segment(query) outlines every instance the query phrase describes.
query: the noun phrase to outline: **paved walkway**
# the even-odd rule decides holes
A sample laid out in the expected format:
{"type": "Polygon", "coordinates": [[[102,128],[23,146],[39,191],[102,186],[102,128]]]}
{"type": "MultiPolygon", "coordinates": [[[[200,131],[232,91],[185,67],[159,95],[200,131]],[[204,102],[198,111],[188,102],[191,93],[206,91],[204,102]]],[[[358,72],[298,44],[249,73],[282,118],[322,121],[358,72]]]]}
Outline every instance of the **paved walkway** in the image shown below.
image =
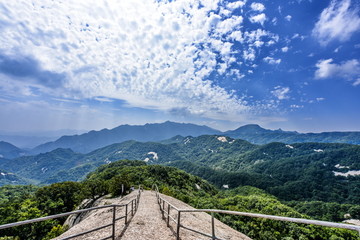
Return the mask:
{"type": "Polygon", "coordinates": [[[166,222],[162,218],[162,216],[154,192],[148,191],[144,191],[141,195],[138,211],[125,231],[124,235],[117,238],[117,240],[135,240],[133,239],[142,240],[150,240],[148,239],[164,240],[175,239],[175,236],[171,230],[166,226],[166,222]]]}
{"type": "MultiPolygon", "coordinates": [[[[170,228],[166,226],[166,222],[163,218],[157,202],[155,192],[147,191],[142,191],[139,206],[137,211],[133,218],[129,217],[129,222],[126,227],[123,219],[116,222],[116,240],[176,240],[176,226],[175,222],[170,221],[170,228]]],[[[59,239],[107,224],[112,223],[112,209],[107,208],[91,211],[82,221],[71,228],[66,232],[55,239],[59,239]]],[[[211,216],[205,213],[184,213],[181,218],[182,224],[202,232],[211,233],[211,216]]],[[[216,236],[222,239],[229,240],[251,240],[251,239],[217,220],[215,220],[216,236]]],[[[135,191],[123,198],[114,198],[110,199],[104,198],[99,200],[95,205],[123,204],[128,202],[136,197],[137,191],[135,191]]],[[[74,238],[76,240],[98,240],[109,236],[112,230],[110,226],[106,228],[80,237],[74,238]]],[[[180,234],[181,240],[208,240],[209,238],[181,228],[180,234]]],[[[193,209],[192,207],[177,199],[162,194],[160,195],[179,209],[193,209]]],[[[118,217],[124,215],[125,208],[118,208],[116,215],[118,217]]],[[[178,219],[176,211],[172,210],[171,215],[174,219],[178,219]]]]}

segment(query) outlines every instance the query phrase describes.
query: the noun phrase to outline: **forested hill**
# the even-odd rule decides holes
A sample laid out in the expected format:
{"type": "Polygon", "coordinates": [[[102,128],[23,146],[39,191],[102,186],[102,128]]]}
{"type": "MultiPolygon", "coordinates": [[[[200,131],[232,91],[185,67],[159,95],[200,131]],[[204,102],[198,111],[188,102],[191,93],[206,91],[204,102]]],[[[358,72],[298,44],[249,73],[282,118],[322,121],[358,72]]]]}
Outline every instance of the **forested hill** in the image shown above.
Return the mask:
{"type": "Polygon", "coordinates": [[[360,181],[360,146],[348,144],[304,143],[293,144],[273,143],[262,145],[255,145],[243,140],[234,139],[219,135],[204,135],[196,137],[177,138],[177,143],[163,144],[162,143],[129,141],[104,147],[87,154],[74,153],[71,149],[58,149],[51,152],[28,157],[0,161],[0,168],[28,179],[47,184],[51,183],[71,180],[76,181],[83,179],[87,174],[98,166],[116,161],[120,159],[141,160],[150,164],[161,164],[170,165],[176,162],[176,166],[190,172],[194,169],[203,169],[203,173],[192,172],[220,186],[227,185],[231,188],[246,184],[264,189],[284,200],[316,200],[355,203],[360,199],[359,185],[360,181]],[[212,178],[207,177],[210,172],[214,173],[212,178]],[[190,167],[187,162],[193,163],[190,167]],[[218,176],[215,180],[214,176],[218,176]]]}
{"type": "Polygon", "coordinates": [[[335,132],[313,133],[302,133],[277,130],[271,130],[262,128],[258,125],[253,124],[244,126],[232,131],[222,132],[208,127],[191,124],[177,123],[168,121],[163,123],[139,125],[140,126],[122,125],[112,129],[105,129],[98,131],[92,131],[79,135],[63,136],[55,141],[46,143],[38,146],[31,150],[32,154],[45,153],[60,148],[69,148],[76,152],[83,153],[88,153],[99,148],[116,143],[120,143],[124,141],[131,140],[142,142],[152,141],[153,142],[160,142],[178,135],[185,137],[188,136],[196,137],[202,135],[212,135],[216,134],[231,137],[237,139],[243,139],[252,143],[259,144],[265,144],[273,142],[294,143],[311,142],[334,143],[341,143],[360,144],[360,132],[335,132]]]}
{"type": "Polygon", "coordinates": [[[311,133],[299,133],[295,131],[284,131],[280,129],[274,130],[265,129],[255,124],[249,124],[234,130],[225,132],[224,135],[234,138],[247,140],[252,143],[259,144],[265,144],[273,142],[292,143],[316,142],[325,143],[339,143],[360,144],[360,132],[333,132],[311,133]]]}
{"type": "Polygon", "coordinates": [[[26,154],[26,151],[23,150],[15,146],[10,143],[2,141],[0,141],[0,159],[3,158],[15,158],[26,154]]]}
{"type": "Polygon", "coordinates": [[[11,184],[17,185],[24,184],[29,184],[29,182],[25,180],[13,173],[5,171],[0,169],[0,186],[11,184]]]}
{"type": "MultiPolygon", "coordinates": [[[[155,182],[159,187],[160,192],[174,197],[191,205],[196,208],[203,209],[207,208],[249,212],[300,218],[310,218],[310,216],[293,208],[281,202],[275,197],[262,190],[253,187],[243,186],[231,190],[221,191],[204,180],[173,167],[154,165],[148,165],[142,161],[117,161],[103,166],[87,176],[85,180],[80,182],[61,182],[38,188],[30,186],[6,186],[0,188],[0,224],[3,224],[65,212],[71,211],[85,199],[95,200],[107,194],[111,197],[119,196],[122,192],[121,186],[123,183],[126,192],[132,186],[142,185],[146,189],[150,189],[155,182]]],[[[298,224],[226,215],[215,215],[218,219],[254,239],[265,240],[299,239],[306,240],[344,239],[353,240],[358,239],[358,234],[354,232],[313,226],[306,226],[298,224]]],[[[35,224],[28,226],[8,229],[0,231],[0,238],[4,236],[21,240],[51,239],[67,230],[63,225],[64,218],[35,224]]],[[[334,210],[338,216],[348,213],[356,217],[356,206],[348,204],[334,210]]],[[[334,221],[323,209],[318,209],[316,217],[323,217],[327,220],[334,221]]],[[[300,209],[298,205],[294,206],[300,209]]]]}

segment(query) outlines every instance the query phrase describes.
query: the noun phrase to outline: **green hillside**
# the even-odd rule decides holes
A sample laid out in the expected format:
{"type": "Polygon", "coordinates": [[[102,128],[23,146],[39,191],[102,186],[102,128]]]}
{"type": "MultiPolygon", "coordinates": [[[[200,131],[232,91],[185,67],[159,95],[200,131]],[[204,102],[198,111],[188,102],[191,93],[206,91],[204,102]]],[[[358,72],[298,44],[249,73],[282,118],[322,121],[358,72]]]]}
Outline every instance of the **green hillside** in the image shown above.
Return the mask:
{"type": "Polygon", "coordinates": [[[26,180],[20,177],[13,173],[5,171],[0,169],[0,186],[6,185],[9,184],[15,184],[17,185],[22,184],[26,184],[30,183],[26,180]]]}
{"type": "MultiPolygon", "coordinates": [[[[161,192],[177,198],[197,208],[210,208],[243,211],[293,217],[309,218],[310,217],[281,202],[275,197],[262,190],[248,186],[244,186],[224,191],[220,191],[215,187],[202,179],[173,167],[154,165],[148,165],[142,161],[134,161],[124,160],[101,166],[87,176],[83,182],[61,182],[38,188],[22,186],[13,187],[5,186],[0,189],[0,224],[2,224],[49,215],[73,210],[84,198],[96,199],[106,194],[114,196],[121,194],[121,184],[124,184],[126,190],[135,185],[141,184],[145,189],[149,189],[156,182],[161,192]]],[[[238,230],[253,238],[262,240],[289,239],[317,240],[324,239],[357,239],[357,233],[327,228],[301,225],[293,223],[288,223],[226,215],[217,215],[216,217],[238,230]]],[[[29,226],[13,228],[1,231],[0,236],[17,236],[21,239],[49,239],[61,233],[65,230],[61,225],[65,219],[47,221],[29,226]]]]}
{"type": "Polygon", "coordinates": [[[259,144],[265,144],[273,142],[292,143],[316,142],[327,143],[341,143],[356,144],[360,144],[360,132],[333,132],[311,133],[299,133],[295,131],[284,131],[280,129],[274,130],[265,129],[255,124],[248,124],[250,125],[245,125],[237,129],[225,132],[224,135],[234,138],[247,140],[252,143],[259,144]]]}
{"type": "Polygon", "coordinates": [[[64,181],[80,181],[90,172],[102,165],[111,163],[120,159],[140,160],[149,164],[160,164],[178,167],[188,172],[204,178],[218,186],[227,185],[231,188],[244,185],[251,185],[265,190],[283,200],[336,202],[357,204],[360,196],[360,146],[347,144],[313,143],[298,143],[294,144],[272,143],[264,145],[255,145],[245,141],[217,135],[205,135],[198,137],[177,137],[170,139],[168,144],[150,142],[146,143],[131,141],[110,145],[87,154],[75,153],[69,149],[58,149],[48,153],[8,160],[0,161],[0,168],[22,177],[46,184],[64,181]]]}

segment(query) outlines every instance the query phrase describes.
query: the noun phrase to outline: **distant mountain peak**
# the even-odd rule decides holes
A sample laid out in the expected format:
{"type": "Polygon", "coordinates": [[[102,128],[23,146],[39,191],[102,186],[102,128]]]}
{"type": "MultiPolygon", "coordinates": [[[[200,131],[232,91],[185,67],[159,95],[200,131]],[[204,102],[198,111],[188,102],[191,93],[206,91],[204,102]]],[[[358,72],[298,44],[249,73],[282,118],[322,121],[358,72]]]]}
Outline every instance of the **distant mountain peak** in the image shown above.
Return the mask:
{"type": "Polygon", "coordinates": [[[263,128],[257,124],[248,124],[243,126],[242,126],[237,129],[236,129],[232,131],[227,131],[229,132],[233,132],[250,133],[257,133],[270,131],[272,130],[268,130],[263,128]]]}
{"type": "Polygon", "coordinates": [[[168,121],[161,123],[150,123],[143,125],[121,125],[110,130],[106,129],[98,131],[92,131],[80,135],[68,136],[63,136],[53,142],[49,142],[41,145],[33,149],[33,153],[49,152],[57,148],[71,148],[74,152],[87,153],[94,150],[111,144],[118,143],[130,140],[134,140],[142,142],[150,141],[155,142],[162,141],[173,137],[177,135],[181,135],[186,136],[190,135],[195,137],[197,136],[204,135],[221,134],[221,132],[206,126],[201,126],[189,123],[179,123],[168,121]]]}

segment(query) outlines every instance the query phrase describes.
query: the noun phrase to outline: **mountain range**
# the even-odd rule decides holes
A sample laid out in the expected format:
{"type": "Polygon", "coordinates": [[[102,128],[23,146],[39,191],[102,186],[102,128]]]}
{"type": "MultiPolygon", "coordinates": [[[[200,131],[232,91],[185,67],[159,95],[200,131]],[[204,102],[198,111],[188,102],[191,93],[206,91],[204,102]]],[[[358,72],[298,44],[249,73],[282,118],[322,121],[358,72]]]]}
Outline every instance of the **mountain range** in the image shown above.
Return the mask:
{"type": "Polygon", "coordinates": [[[329,143],[339,143],[360,144],[360,132],[333,132],[311,133],[299,133],[295,131],[284,131],[280,129],[276,130],[271,130],[262,128],[258,125],[254,124],[249,124],[232,131],[228,131],[224,133],[224,135],[235,138],[239,139],[243,139],[255,144],[264,144],[273,142],[292,143],[314,142],[329,143]]]}
{"type": "Polygon", "coordinates": [[[10,143],[2,141],[0,141],[0,159],[3,158],[15,158],[26,154],[26,151],[19,148],[15,146],[10,143]]]}
{"type": "Polygon", "coordinates": [[[176,135],[190,136],[198,136],[206,134],[218,134],[222,132],[205,126],[199,126],[194,124],[176,123],[167,121],[163,123],[147,124],[141,126],[121,125],[110,130],[109,129],[105,129],[98,131],[92,131],[80,135],[64,136],[53,142],[49,142],[38,146],[31,151],[33,153],[41,153],[50,151],[59,148],[70,148],[74,151],[82,153],[87,153],[99,148],[115,143],[123,142],[129,140],[133,140],[145,142],[148,141],[161,141],[172,137],[176,135]]]}
{"type": "MultiPolygon", "coordinates": [[[[231,137],[237,139],[242,139],[254,144],[265,144],[273,142],[280,142],[289,144],[294,143],[312,142],[335,143],[339,143],[360,144],[360,132],[335,132],[313,133],[299,133],[295,131],[271,130],[263,128],[255,124],[246,125],[234,130],[223,132],[211,128],[206,126],[201,126],[193,124],[178,123],[168,121],[163,123],[148,124],[142,125],[121,125],[112,129],[105,129],[98,131],[92,131],[78,135],[69,135],[63,136],[54,141],[47,142],[36,147],[30,150],[28,149],[24,150],[18,148],[10,153],[8,150],[3,151],[2,149],[5,142],[0,142],[0,157],[9,158],[13,158],[25,155],[32,155],[42,153],[49,152],[58,148],[69,148],[76,152],[83,153],[88,153],[102,147],[115,143],[123,142],[129,140],[133,140],[143,142],[148,142],[146,141],[169,143],[169,139],[175,136],[189,136],[196,137],[202,135],[221,135],[231,137]]],[[[176,138],[170,140],[176,142],[176,138]]]]}
{"type": "Polygon", "coordinates": [[[250,185],[264,189],[277,196],[287,199],[292,192],[292,199],[312,199],[318,200],[324,198],[336,201],[353,202],[360,198],[360,192],[356,190],[360,184],[360,146],[348,144],[330,143],[298,143],[294,144],[272,143],[261,145],[256,145],[244,140],[235,139],[221,135],[202,135],[198,137],[186,137],[176,136],[164,142],[170,143],[127,141],[110,145],[85,154],[77,153],[69,149],[59,149],[33,156],[25,156],[13,159],[1,159],[0,168],[36,183],[42,183],[46,184],[64,181],[76,181],[81,180],[96,167],[122,159],[141,160],[149,164],[158,164],[175,166],[202,177],[219,186],[226,185],[231,188],[241,185],[250,185]],[[342,192],[334,196],[334,192],[342,192]]]}

